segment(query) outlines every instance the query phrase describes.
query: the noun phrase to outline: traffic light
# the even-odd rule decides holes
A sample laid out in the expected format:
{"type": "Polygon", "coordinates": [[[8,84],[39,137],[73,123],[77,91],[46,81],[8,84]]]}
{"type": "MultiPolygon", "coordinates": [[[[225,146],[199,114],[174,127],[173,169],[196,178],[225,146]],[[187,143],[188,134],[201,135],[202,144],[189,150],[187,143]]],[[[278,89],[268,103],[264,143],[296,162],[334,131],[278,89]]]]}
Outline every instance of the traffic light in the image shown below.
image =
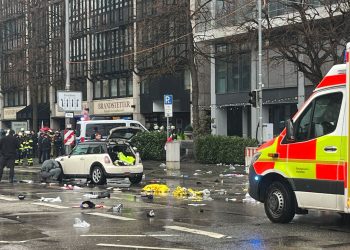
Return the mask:
{"type": "Polygon", "coordinates": [[[254,90],[250,92],[249,91],[249,95],[250,97],[249,102],[252,106],[256,108],[257,106],[257,92],[258,91],[254,90]]]}

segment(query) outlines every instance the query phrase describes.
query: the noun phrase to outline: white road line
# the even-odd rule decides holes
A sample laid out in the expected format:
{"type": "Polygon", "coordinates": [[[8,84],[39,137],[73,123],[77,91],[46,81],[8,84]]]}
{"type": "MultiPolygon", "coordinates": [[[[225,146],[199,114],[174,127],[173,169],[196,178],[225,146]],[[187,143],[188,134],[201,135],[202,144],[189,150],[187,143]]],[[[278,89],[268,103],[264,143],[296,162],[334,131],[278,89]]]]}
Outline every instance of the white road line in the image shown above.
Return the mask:
{"type": "Polygon", "coordinates": [[[0,241],[0,243],[12,244],[17,243],[25,243],[28,241],[23,240],[25,241],[0,241]]]}
{"type": "Polygon", "coordinates": [[[86,214],[98,216],[103,217],[115,219],[119,220],[130,221],[135,221],[136,219],[125,217],[113,215],[100,213],[96,212],[92,213],[86,213],[86,214]]]}
{"type": "Polygon", "coordinates": [[[137,235],[119,235],[97,234],[93,235],[94,234],[90,235],[79,235],[82,237],[177,237],[181,235],[169,234],[157,234],[141,235],[143,234],[137,235]]]}
{"type": "Polygon", "coordinates": [[[217,233],[211,232],[200,230],[183,227],[177,226],[164,226],[165,229],[170,229],[185,232],[196,234],[202,235],[214,238],[218,238],[217,239],[225,237],[226,235],[221,234],[217,233]]]}
{"type": "Polygon", "coordinates": [[[49,207],[53,208],[64,209],[68,209],[69,207],[57,205],[44,203],[31,203],[34,205],[49,207]]]}
{"type": "Polygon", "coordinates": [[[11,201],[18,201],[19,199],[12,198],[4,195],[0,195],[0,200],[11,201]]]}
{"type": "Polygon", "coordinates": [[[171,248],[155,247],[140,246],[132,245],[126,245],[112,244],[108,244],[100,243],[96,245],[99,246],[112,247],[116,247],[121,248],[121,247],[126,248],[143,249],[147,249],[162,250],[189,250],[191,249],[175,248],[171,248]]]}

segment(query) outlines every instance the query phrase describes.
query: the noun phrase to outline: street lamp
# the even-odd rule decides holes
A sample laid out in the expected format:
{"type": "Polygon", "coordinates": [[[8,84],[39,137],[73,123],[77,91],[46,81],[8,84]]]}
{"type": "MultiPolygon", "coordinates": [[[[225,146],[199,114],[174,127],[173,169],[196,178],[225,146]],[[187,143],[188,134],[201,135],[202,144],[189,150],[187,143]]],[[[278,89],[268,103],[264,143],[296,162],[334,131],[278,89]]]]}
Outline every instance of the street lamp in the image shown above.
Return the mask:
{"type": "Polygon", "coordinates": [[[262,120],[263,122],[262,115],[262,86],[263,88],[262,79],[262,5],[261,1],[263,0],[258,0],[258,99],[258,118],[259,122],[260,136],[259,141],[262,145],[263,141],[263,130],[262,132],[263,127],[262,120]]]}

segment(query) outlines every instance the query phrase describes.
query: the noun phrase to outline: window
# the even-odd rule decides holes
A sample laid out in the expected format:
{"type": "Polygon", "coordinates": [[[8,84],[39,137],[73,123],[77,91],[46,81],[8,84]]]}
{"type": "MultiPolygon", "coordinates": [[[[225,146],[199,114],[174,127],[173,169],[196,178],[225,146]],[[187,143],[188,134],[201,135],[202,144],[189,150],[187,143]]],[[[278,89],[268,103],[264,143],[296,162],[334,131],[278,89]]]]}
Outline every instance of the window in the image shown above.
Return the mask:
{"type": "Polygon", "coordinates": [[[103,80],[103,89],[102,87],[103,91],[103,97],[106,98],[110,97],[109,81],[107,80],[103,80]]]}
{"type": "Polygon", "coordinates": [[[295,123],[295,135],[296,141],[304,141],[316,138],[332,133],[336,129],[338,121],[342,100],[342,93],[338,92],[324,95],[315,98],[304,111],[303,113],[295,123]]]}
{"type": "Polygon", "coordinates": [[[216,92],[217,94],[238,92],[247,91],[250,89],[251,79],[251,58],[250,53],[244,53],[234,56],[233,55],[222,57],[216,58],[216,92]]]}
{"type": "Polygon", "coordinates": [[[94,98],[101,98],[101,83],[102,82],[98,81],[94,83],[94,98]]]}
{"type": "Polygon", "coordinates": [[[224,93],[226,92],[227,76],[227,63],[222,61],[218,61],[218,62],[216,65],[216,93],[224,93]]]}
{"type": "Polygon", "coordinates": [[[87,154],[89,147],[89,145],[79,145],[75,147],[72,152],[71,155],[82,155],[87,154]]]}
{"type": "Polygon", "coordinates": [[[126,92],[127,88],[126,90],[126,81],[128,81],[124,78],[120,78],[122,79],[119,79],[119,96],[121,97],[125,97],[127,93],[126,92]]]}
{"type": "Polygon", "coordinates": [[[128,87],[127,85],[128,91],[128,95],[126,96],[133,96],[133,80],[134,79],[130,78],[126,81],[128,82],[128,87]]]}
{"type": "Polygon", "coordinates": [[[111,97],[116,97],[118,94],[118,80],[116,79],[112,79],[111,82],[111,97]]]}

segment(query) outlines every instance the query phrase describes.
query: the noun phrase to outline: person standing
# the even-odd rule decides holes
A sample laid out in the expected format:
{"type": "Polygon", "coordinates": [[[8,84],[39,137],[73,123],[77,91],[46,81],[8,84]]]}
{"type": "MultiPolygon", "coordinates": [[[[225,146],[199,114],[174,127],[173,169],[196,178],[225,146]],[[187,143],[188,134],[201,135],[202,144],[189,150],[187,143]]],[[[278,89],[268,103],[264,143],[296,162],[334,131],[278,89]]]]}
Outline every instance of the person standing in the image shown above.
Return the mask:
{"type": "Polygon", "coordinates": [[[19,142],[14,136],[15,132],[12,130],[10,130],[8,135],[4,137],[0,140],[0,155],[1,153],[0,160],[0,180],[1,182],[4,167],[6,166],[10,169],[9,178],[9,182],[13,184],[14,174],[14,167],[17,154],[17,151],[19,147],[19,142]]]}
{"type": "Polygon", "coordinates": [[[43,161],[42,160],[42,144],[44,137],[44,133],[40,133],[38,140],[38,153],[39,163],[40,165],[43,161]]]}
{"type": "Polygon", "coordinates": [[[51,141],[48,134],[44,134],[44,136],[42,140],[41,146],[42,156],[42,160],[43,162],[49,159],[50,158],[51,146],[51,141]]]}
{"type": "Polygon", "coordinates": [[[62,154],[62,149],[63,141],[61,135],[59,131],[57,131],[56,130],[54,139],[55,153],[55,157],[61,156],[62,154]]]}
{"type": "Polygon", "coordinates": [[[38,152],[37,148],[38,150],[38,138],[37,134],[33,131],[31,131],[31,135],[30,135],[32,142],[33,154],[32,152],[33,157],[37,157],[38,153],[37,150],[38,152]]]}

